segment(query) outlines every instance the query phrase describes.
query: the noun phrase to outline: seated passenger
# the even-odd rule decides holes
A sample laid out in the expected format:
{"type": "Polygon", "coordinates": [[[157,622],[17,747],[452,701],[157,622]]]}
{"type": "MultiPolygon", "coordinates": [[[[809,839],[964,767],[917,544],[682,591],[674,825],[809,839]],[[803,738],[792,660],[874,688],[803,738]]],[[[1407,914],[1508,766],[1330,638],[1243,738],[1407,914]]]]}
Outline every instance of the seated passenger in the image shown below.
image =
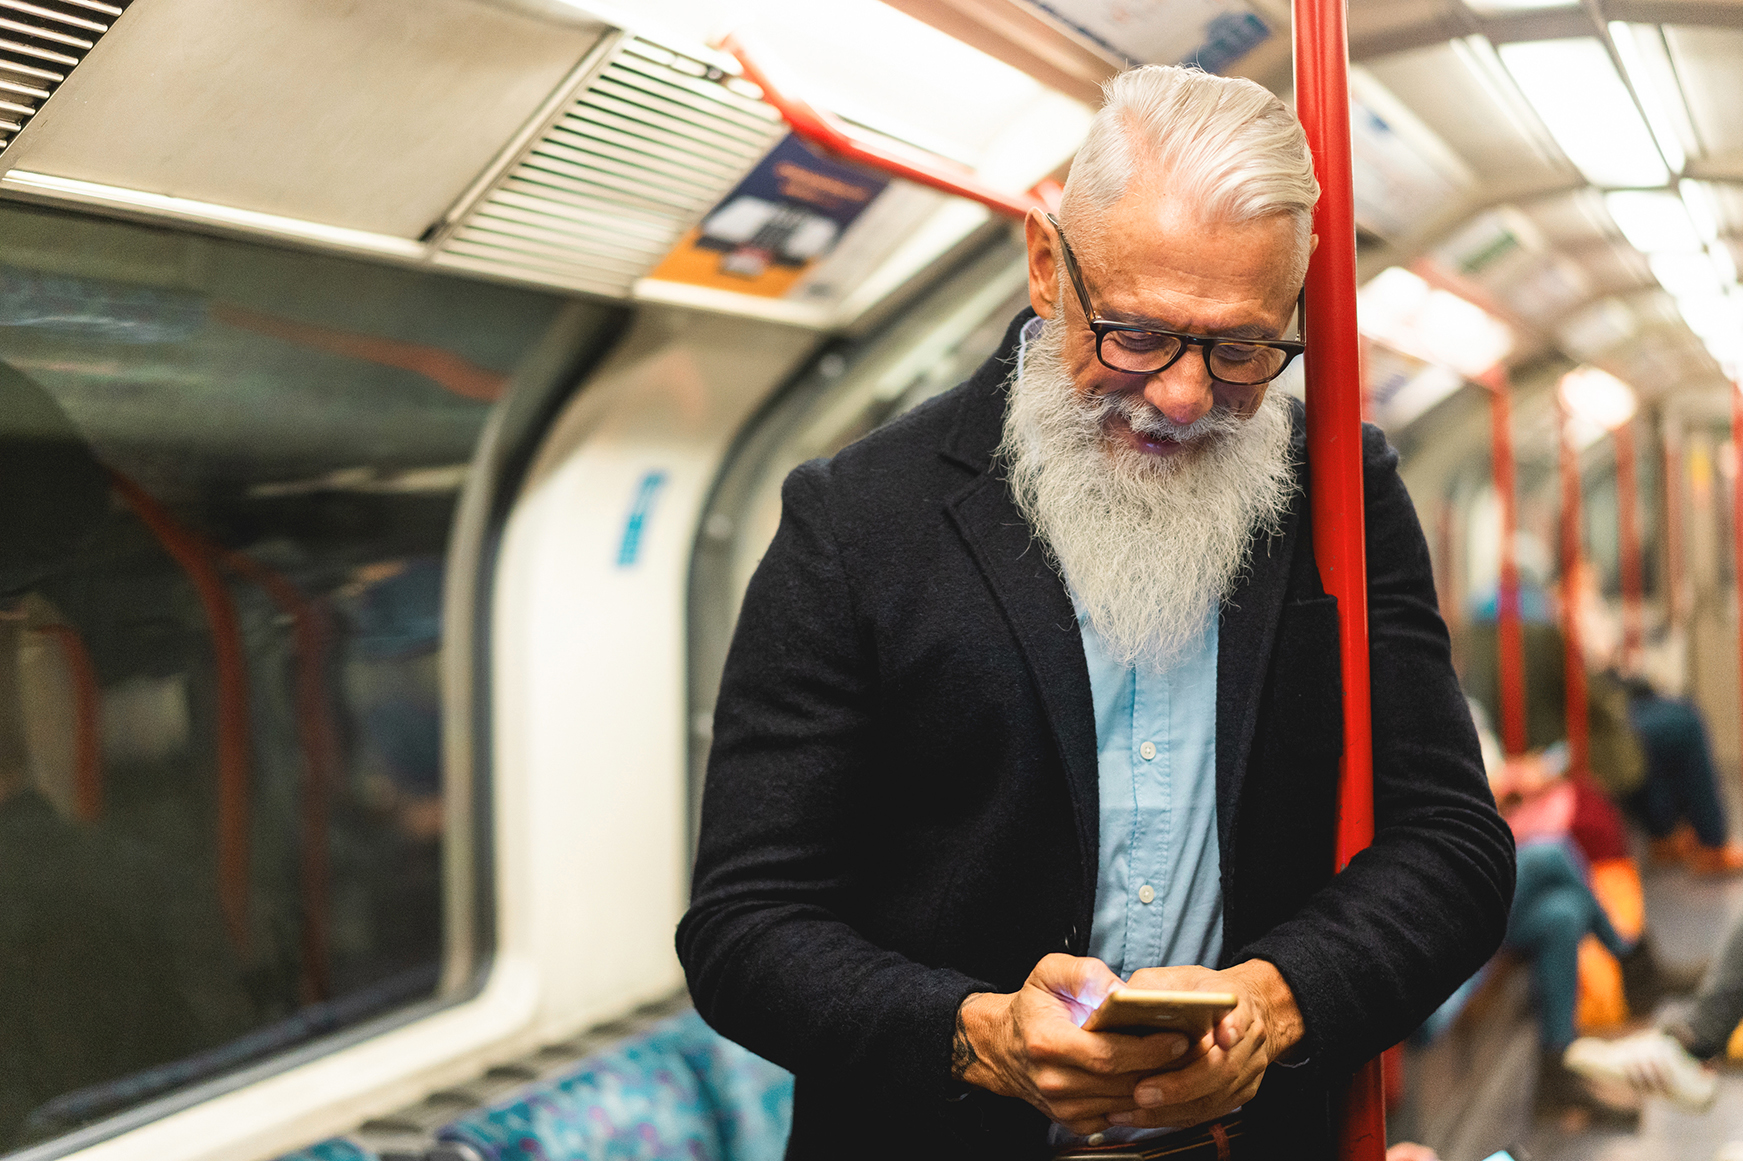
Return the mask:
{"type": "Polygon", "coordinates": [[[1302,128],[1278,99],[1250,81],[1152,65],[1116,77],[1065,188],[1059,221],[1032,210],[1027,223],[1031,303],[975,377],[827,460],[802,465],[785,481],[781,524],[746,593],[717,704],[693,897],[677,939],[697,1009],[718,1030],[797,1074],[790,1158],[1004,1160],[1144,1139],[1146,1151],[1319,1161],[1333,1153],[1335,1096],[1354,1068],[1403,1038],[1500,944],[1513,891],[1513,844],[1489,793],[1439,616],[1426,544],[1383,435],[1369,427],[1362,439],[1373,700],[1375,841],[1338,874],[1333,864],[1342,716],[1336,602],[1325,594],[1310,532],[1304,416],[1298,403],[1266,388],[1295,348],[1284,338],[1307,264],[1316,185],[1302,128]],[[1237,1006],[1201,1038],[1082,1031],[1088,1012],[1122,984],[1231,993],[1237,1006]]]}
{"type": "MultiPolygon", "coordinates": [[[[1743,917],[1738,917],[1727,932],[1691,1003],[1671,1007],[1653,1028],[1611,1041],[1586,1036],[1575,1041],[1564,1056],[1568,1068],[1582,1075],[1628,1085],[1640,1094],[1664,1096],[1686,1109],[1699,1112],[1711,1108],[1718,1094],[1718,1078],[1711,1064],[1722,1057],[1743,1016],[1743,917]]],[[[1743,1140],[1721,1149],[1720,1161],[1743,1161],[1743,1140]]]]}
{"type": "Polygon", "coordinates": [[[1725,874],[1743,870],[1743,846],[1730,839],[1724,805],[1719,793],[1707,733],[1698,708],[1689,700],[1663,696],[1643,677],[1627,681],[1629,718],[1646,754],[1646,772],[1641,786],[1624,801],[1652,838],[1654,860],[1665,862],[1682,861],[1699,874],[1725,874]]]}

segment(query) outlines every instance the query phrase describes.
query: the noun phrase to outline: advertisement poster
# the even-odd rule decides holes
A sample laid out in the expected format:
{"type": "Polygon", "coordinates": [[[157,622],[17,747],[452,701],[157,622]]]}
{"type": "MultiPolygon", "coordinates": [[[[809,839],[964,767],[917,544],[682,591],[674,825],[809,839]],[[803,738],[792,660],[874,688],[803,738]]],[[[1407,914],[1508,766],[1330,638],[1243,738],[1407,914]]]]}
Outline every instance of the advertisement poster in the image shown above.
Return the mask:
{"type": "Polygon", "coordinates": [[[889,183],[887,179],[831,159],[790,134],[672,250],[648,277],[770,297],[782,297],[815,262],[832,249],[846,229],[889,183]]]}
{"type": "Polygon", "coordinates": [[[1029,4],[1068,25],[1130,63],[1196,65],[1210,73],[1221,73],[1273,34],[1268,25],[1241,0],[1028,0],[1029,4]]]}

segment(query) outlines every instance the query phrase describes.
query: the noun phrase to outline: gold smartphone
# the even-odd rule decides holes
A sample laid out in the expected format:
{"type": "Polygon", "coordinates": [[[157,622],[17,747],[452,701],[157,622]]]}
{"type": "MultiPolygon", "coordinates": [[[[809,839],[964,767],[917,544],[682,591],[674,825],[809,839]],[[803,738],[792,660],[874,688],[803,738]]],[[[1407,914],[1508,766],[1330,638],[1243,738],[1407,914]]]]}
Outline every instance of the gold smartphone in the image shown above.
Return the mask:
{"type": "Polygon", "coordinates": [[[1180,1032],[1195,1040],[1201,1038],[1226,1014],[1236,1006],[1239,997],[1231,993],[1165,991],[1127,988],[1117,988],[1109,994],[1082,1026],[1086,1030],[1143,1035],[1165,1030],[1180,1032]]]}

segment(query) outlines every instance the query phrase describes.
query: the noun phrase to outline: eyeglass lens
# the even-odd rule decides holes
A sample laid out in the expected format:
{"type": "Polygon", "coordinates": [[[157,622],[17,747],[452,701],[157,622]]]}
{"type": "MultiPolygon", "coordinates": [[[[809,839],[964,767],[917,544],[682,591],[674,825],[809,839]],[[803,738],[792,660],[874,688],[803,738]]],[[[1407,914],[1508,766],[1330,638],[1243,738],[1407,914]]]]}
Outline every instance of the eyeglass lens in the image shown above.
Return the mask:
{"type": "MultiPolygon", "coordinates": [[[[1129,373],[1153,373],[1170,363],[1180,352],[1182,340],[1172,336],[1150,332],[1110,331],[1102,336],[1099,353],[1103,362],[1113,369],[1129,373]]],[[[1275,348],[1236,342],[1221,342],[1208,347],[1207,364],[1213,377],[1228,384],[1261,385],[1280,373],[1288,358],[1286,351],[1275,348]]]]}

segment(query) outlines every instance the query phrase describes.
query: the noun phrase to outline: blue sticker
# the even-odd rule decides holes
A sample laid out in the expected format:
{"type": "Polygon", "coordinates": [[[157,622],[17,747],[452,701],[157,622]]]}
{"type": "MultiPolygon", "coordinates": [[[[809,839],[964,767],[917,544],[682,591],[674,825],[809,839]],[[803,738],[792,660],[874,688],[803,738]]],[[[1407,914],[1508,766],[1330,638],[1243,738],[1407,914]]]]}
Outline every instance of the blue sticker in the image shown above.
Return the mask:
{"type": "Polygon", "coordinates": [[[627,568],[635,565],[639,555],[644,527],[651,513],[657,494],[668,478],[664,470],[651,470],[644,475],[638,485],[627,516],[617,558],[618,567],[627,568]]]}

